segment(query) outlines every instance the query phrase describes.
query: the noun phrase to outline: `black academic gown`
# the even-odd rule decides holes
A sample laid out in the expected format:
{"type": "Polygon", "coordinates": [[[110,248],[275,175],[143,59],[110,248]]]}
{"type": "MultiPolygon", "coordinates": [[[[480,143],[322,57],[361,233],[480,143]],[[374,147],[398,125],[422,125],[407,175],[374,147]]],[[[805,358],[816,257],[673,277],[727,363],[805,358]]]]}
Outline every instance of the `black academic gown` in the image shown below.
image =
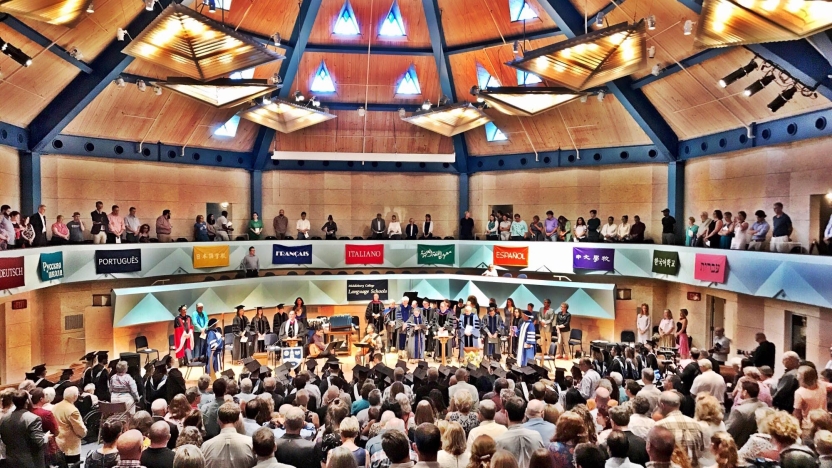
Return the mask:
{"type": "Polygon", "coordinates": [[[109,371],[102,364],[98,364],[92,368],[93,372],[93,379],[91,383],[95,383],[95,391],[94,393],[99,400],[109,402],[111,398],[109,387],[109,371]]]}
{"type": "Polygon", "coordinates": [[[248,318],[244,316],[235,316],[232,325],[232,333],[234,333],[234,345],[232,351],[232,360],[237,361],[246,358],[250,356],[251,343],[251,339],[246,343],[242,343],[241,338],[244,336],[248,336],[250,326],[250,322],[248,318]]]}

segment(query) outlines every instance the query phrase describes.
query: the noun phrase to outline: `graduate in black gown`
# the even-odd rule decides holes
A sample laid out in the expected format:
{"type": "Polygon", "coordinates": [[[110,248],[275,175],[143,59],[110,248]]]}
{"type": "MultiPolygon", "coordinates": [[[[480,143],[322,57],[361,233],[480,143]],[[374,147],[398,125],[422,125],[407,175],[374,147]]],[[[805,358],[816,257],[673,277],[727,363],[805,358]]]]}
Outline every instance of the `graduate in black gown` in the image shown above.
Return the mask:
{"type": "Polygon", "coordinates": [[[56,384],[46,379],[46,364],[40,364],[33,367],[31,375],[36,386],[40,388],[45,388],[52,387],[56,384]]]}
{"type": "MultiPolygon", "coordinates": [[[[74,385],[71,379],[73,375],[73,371],[70,367],[66,369],[62,369],[62,373],[60,377],[58,382],[54,387],[56,395],[51,403],[56,404],[63,400],[64,391],[69,387],[74,385]]],[[[75,384],[77,387],[77,382],[75,384]]]]}
{"type": "Polygon", "coordinates": [[[263,339],[266,334],[270,333],[270,325],[268,319],[264,316],[262,307],[257,307],[255,316],[251,321],[251,330],[255,335],[254,337],[255,341],[254,345],[257,352],[265,352],[265,343],[263,339]]]}
{"type": "Polygon", "coordinates": [[[232,361],[237,362],[250,356],[250,345],[252,344],[250,338],[250,320],[244,315],[245,306],[239,304],[236,308],[236,314],[232,323],[232,332],[234,335],[234,345],[232,351],[232,361]],[[244,337],[247,341],[243,342],[244,337]]]}
{"type": "Polygon", "coordinates": [[[146,384],[146,394],[145,394],[147,405],[152,404],[152,402],[158,399],[166,399],[167,395],[167,382],[168,378],[167,371],[167,363],[163,360],[159,360],[154,367],[153,374],[146,384]]]}
{"type": "Polygon", "coordinates": [[[500,353],[500,338],[504,333],[504,323],[502,318],[497,312],[497,306],[489,308],[486,316],[482,318],[482,336],[485,341],[485,355],[489,357],[500,353]]]}
{"type": "Polygon", "coordinates": [[[96,384],[93,380],[94,375],[93,370],[95,366],[96,362],[96,351],[92,351],[82,356],[81,360],[85,361],[85,365],[86,367],[82,375],[80,384],[80,388],[83,389],[86,385],[91,384],[96,384]]]}
{"type": "Polygon", "coordinates": [[[186,383],[182,374],[178,368],[173,368],[168,371],[167,381],[165,385],[166,391],[165,400],[170,404],[174,397],[179,394],[185,394],[186,390],[186,383]]]}
{"type": "Polygon", "coordinates": [[[288,318],[287,314],[284,307],[284,303],[281,303],[276,306],[276,312],[273,318],[272,329],[273,333],[279,333],[280,327],[288,318]]]}
{"type": "MultiPolygon", "coordinates": [[[[95,384],[95,394],[99,401],[105,401],[109,402],[111,397],[109,389],[109,380],[110,374],[107,368],[108,358],[108,351],[98,351],[96,355],[98,363],[92,368],[93,379],[90,383],[95,384]]],[[[137,380],[137,385],[140,383],[137,380]]]]}

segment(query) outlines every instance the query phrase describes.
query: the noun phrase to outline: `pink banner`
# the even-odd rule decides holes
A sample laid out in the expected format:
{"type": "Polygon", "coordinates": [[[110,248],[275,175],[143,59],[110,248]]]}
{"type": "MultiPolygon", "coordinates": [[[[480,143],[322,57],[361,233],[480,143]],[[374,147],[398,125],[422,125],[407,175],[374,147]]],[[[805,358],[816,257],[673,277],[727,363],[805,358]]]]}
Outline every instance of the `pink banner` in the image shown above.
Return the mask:
{"type": "Polygon", "coordinates": [[[696,254],[695,261],[694,278],[700,280],[710,282],[724,283],[727,266],[727,257],[723,255],[696,254]]]}

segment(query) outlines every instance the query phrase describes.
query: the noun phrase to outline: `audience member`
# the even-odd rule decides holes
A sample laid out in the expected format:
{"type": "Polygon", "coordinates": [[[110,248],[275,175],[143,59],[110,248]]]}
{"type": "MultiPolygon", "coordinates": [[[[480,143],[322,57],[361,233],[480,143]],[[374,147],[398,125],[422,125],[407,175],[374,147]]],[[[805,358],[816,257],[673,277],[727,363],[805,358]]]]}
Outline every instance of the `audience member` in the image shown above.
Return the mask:
{"type": "Polygon", "coordinates": [[[4,414],[0,420],[0,438],[5,446],[5,466],[12,468],[25,467],[44,468],[44,454],[47,437],[43,430],[41,418],[30,411],[30,405],[29,394],[22,390],[12,391],[3,399],[5,404],[8,399],[9,407],[4,404],[4,408],[13,408],[13,410],[4,414]]]}
{"type": "Polygon", "coordinates": [[[508,399],[505,404],[505,409],[508,420],[508,429],[503,434],[496,437],[495,442],[498,449],[510,452],[517,460],[520,466],[527,466],[533,451],[544,446],[544,442],[541,438],[540,434],[536,431],[523,427],[523,422],[525,414],[526,404],[522,398],[515,396],[508,399]]]}
{"type": "Polygon", "coordinates": [[[141,463],[145,468],[172,468],[175,454],[167,445],[171,437],[170,428],[167,422],[163,421],[157,421],[152,425],[148,436],[150,440],[150,446],[142,452],[141,463]]]}
{"type": "Polygon", "coordinates": [[[276,441],[276,457],[278,462],[297,467],[308,466],[319,461],[318,453],[315,447],[315,443],[301,438],[301,431],[305,424],[305,416],[303,410],[297,407],[293,407],[286,411],[284,425],[286,433],[276,441]]]}
{"type": "Polygon", "coordinates": [[[118,456],[119,460],[116,467],[123,468],[134,468],[141,465],[141,461],[144,437],[140,431],[135,429],[130,429],[119,436],[116,446],[118,451],[118,456]]]}
{"type": "Polygon", "coordinates": [[[256,462],[252,449],[252,441],[251,437],[238,433],[237,428],[240,418],[240,407],[234,403],[224,403],[218,408],[217,415],[220,431],[217,436],[205,442],[202,446],[202,451],[206,461],[206,468],[251,468],[256,462]]]}
{"type": "Polygon", "coordinates": [[[64,455],[68,463],[74,463],[80,461],[80,452],[82,440],[87,435],[87,430],[82,417],[75,403],[79,395],[79,389],[73,386],[68,388],[64,391],[63,400],[54,406],[52,412],[58,424],[59,429],[59,433],[56,439],[59,448],[64,455]]]}
{"type": "Polygon", "coordinates": [[[113,468],[118,462],[118,451],[116,445],[120,435],[121,435],[124,427],[121,421],[114,420],[108,420],[102,423],[99,429],[99,436],[103,445],[99,448],[88,453],[84,463],[84,468],[113,468]]]}

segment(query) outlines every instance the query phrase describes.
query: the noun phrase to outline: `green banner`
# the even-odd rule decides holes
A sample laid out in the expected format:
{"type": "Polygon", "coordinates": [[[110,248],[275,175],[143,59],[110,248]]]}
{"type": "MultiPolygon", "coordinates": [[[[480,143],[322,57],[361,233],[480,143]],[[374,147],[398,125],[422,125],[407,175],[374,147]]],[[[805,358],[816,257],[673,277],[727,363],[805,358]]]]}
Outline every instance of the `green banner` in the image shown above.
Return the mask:
{"type": "Polygon", "coordinates": [[[455,245],[426,245],[418,244],[418,250],[417,263],[424,265],[455,265],[455,245]]]}
{"type": "Polygon", "coordinates": [[[676,275],[678,274],[679,264],[678,252],[672,251],[666,251],[654,250],[653,253],[652,272],[661,274],[676,275]]]}
{"type": "Polygon", "coordinates": [[[40,256],[39,270],[41,279],[44,282],[63,278],[63,259],[62,252],[47,253],[42,253],[40,256]]]}

